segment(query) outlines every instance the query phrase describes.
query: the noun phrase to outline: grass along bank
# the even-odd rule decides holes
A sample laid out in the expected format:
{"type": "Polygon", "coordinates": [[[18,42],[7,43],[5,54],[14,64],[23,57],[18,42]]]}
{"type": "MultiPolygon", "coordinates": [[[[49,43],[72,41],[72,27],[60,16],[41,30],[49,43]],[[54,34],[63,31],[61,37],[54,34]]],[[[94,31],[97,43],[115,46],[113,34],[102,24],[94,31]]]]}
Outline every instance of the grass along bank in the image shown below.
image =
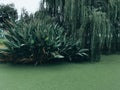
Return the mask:
{"type": "Polygon", "coordinates": [[[102,56],[102,58],[101,62],[95,63],[72,63],[64,63],[52,65],[33,66],[29,65],[28,66],[24,65],[18,65],[4,64],[0,64],[0,89],[3,90],[119,90],[120,88],[120,65],[120,55],[111,55],[109,56],[102,56]]]}

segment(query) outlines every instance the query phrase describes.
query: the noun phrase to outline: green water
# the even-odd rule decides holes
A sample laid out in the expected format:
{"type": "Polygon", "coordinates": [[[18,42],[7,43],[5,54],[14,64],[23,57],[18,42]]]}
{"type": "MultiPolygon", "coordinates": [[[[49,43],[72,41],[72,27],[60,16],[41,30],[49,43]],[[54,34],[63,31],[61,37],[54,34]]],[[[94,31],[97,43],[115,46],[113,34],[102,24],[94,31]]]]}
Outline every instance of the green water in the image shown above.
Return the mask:
{"type": "Polygon", "coordinates": [[[4,64],[0,64],[0,90],[120,90],[120,55],[112,55],[110,56],[102,56],[102,58],[101,62],[97,63],[87,63],[81,64],[75,63],[71,63],[65,64],[67,63],[62,64],[50,65],[34,66],[30,65],[18,65],[4,64]]]}

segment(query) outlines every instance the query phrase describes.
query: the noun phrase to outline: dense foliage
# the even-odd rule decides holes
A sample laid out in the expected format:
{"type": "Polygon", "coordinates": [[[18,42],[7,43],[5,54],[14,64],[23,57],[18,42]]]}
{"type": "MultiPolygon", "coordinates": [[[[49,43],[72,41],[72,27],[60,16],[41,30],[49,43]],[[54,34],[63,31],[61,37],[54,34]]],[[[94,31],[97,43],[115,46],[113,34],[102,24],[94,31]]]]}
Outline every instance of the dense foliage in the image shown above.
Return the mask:
{"type": "Polygon", "coordinates": [[[11,61],[17,63],[23,62],[24,63],[30,63],[32,62],[36,64],[41,63],[52,62],[52,60],[62,59],[72,61],[76,56],[79,59],[84,56],[89,56],[84,52],[88,51],[85,49],[81,49],[80,45],[81,41],[76,39],[76,40],[71,37],[68,37],[66,33],[65,31],[64,33],[64,28],[61,27],[57,24],[53,22],[54,23],[50,23],[43,21],[44,19],[33,18],[29,23],[24,22],[18,23],[17,24],[13,23],[11,24],[12,26],[9,30],[5,36],[7,40],[4,44],[5,44],[7,48],[1,50],[1,55],[4,59],[6,56],[8,61],[8,59],[11,61]]]}
{"type": "MultiPolygon", "coordinates": [[[[66,30],[68,30],[70,34],[73,34],[73,37],[80,38],[82,39],[82,47],[84,48],[88,48],[90,52],[89,53],[91,57],[91,60],[95,61],[100,59],[100,57],[101,53],[108,54],[114,53],[120,51],[120,0],[43,0],[43,2],[44,10],[53,17],[55,17],[57,18],[59,23],[63,25],[66,30]]],[[[42,8],[43,10],[43,7],[42,8]]]]}
{"type": "Polygon", "coordinates": [[[1,57],[5,56],[6,58],[7,56],[14,62],[25,62],[23,63],[33,62],[37,64],[39,63],[43,63],[55,60],[56,59],[73,61],[78,60],[78,61],[82,59],[84,60],[95,61],[99,61],[101,56],[99,55],[104,54],[110,54],[118,52],[120,52],[120,0],[66,0],[42,0],[41,5],[40,3],[40,8],[35,14],[31,14],[29,15],[27,11],[23,10],[23,12],[19,21],[8,21],[9,25],[6,27],[8,27],[8,31],[6,36],[7,42],[3,43],[5,44],[7,48],[3,50],[0,51],[1,55],[1,57]],[[89,58],[84,58],[82,57],[87,57],[89,54],[89,58]]]}
{"type": "Polygon", "coordinates": [[[2,4],[0,6],[0,28],[5,29],[6,29],[6,26],[10,24],[7,22],[11,20],[9,19],[13,19],[16,20],[18,18],[17,11],[14,7],[14,4],[10,4],[6,5],[2,4]]]}

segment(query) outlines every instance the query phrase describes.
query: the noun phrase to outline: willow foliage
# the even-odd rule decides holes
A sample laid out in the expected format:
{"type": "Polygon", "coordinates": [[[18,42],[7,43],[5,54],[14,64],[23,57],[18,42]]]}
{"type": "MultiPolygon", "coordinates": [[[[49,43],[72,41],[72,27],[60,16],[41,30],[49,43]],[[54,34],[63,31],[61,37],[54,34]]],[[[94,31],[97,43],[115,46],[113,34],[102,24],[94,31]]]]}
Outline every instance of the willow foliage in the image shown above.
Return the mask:
{"type": "Polygon", "coordinates": [[[62,18],[63,19],[58,21],[64,23],[62,24],[68,33],[72,35],[73,37],[74,38],[82,40],[81,47],[88,48],[89,48],[90,52],[89,52],[91,60],[99,60],[101,52],[106,53],[112,53],[118,51],[120,51],[120,0],[46,0],[46,9],[49,8],[51,8],[52,9],[48,12],[52,11],[51,15],[52,14],[59,19],[60,19],[61,16],[62,18]],[[58,12],[55,12],[56,11],[58,12]]]}

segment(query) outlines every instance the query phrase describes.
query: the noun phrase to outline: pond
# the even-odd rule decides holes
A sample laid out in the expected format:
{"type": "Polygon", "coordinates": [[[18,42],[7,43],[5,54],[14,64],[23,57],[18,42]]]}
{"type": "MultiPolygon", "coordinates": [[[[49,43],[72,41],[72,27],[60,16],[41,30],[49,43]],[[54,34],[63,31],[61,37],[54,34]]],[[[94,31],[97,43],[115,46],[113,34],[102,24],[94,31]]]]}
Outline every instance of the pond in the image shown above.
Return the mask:
{"type": "Polygon", "coordinates": [[[108,56],[102,56],[102,58],[100,62],[96,63],[63,63],[51,65],[42,65],[38,66],[26,65],[22,65],[4,64],[0,64],[0,89],[3,90],[119,90],[120,88],[120,55],[112,55],[108,56]]]}

